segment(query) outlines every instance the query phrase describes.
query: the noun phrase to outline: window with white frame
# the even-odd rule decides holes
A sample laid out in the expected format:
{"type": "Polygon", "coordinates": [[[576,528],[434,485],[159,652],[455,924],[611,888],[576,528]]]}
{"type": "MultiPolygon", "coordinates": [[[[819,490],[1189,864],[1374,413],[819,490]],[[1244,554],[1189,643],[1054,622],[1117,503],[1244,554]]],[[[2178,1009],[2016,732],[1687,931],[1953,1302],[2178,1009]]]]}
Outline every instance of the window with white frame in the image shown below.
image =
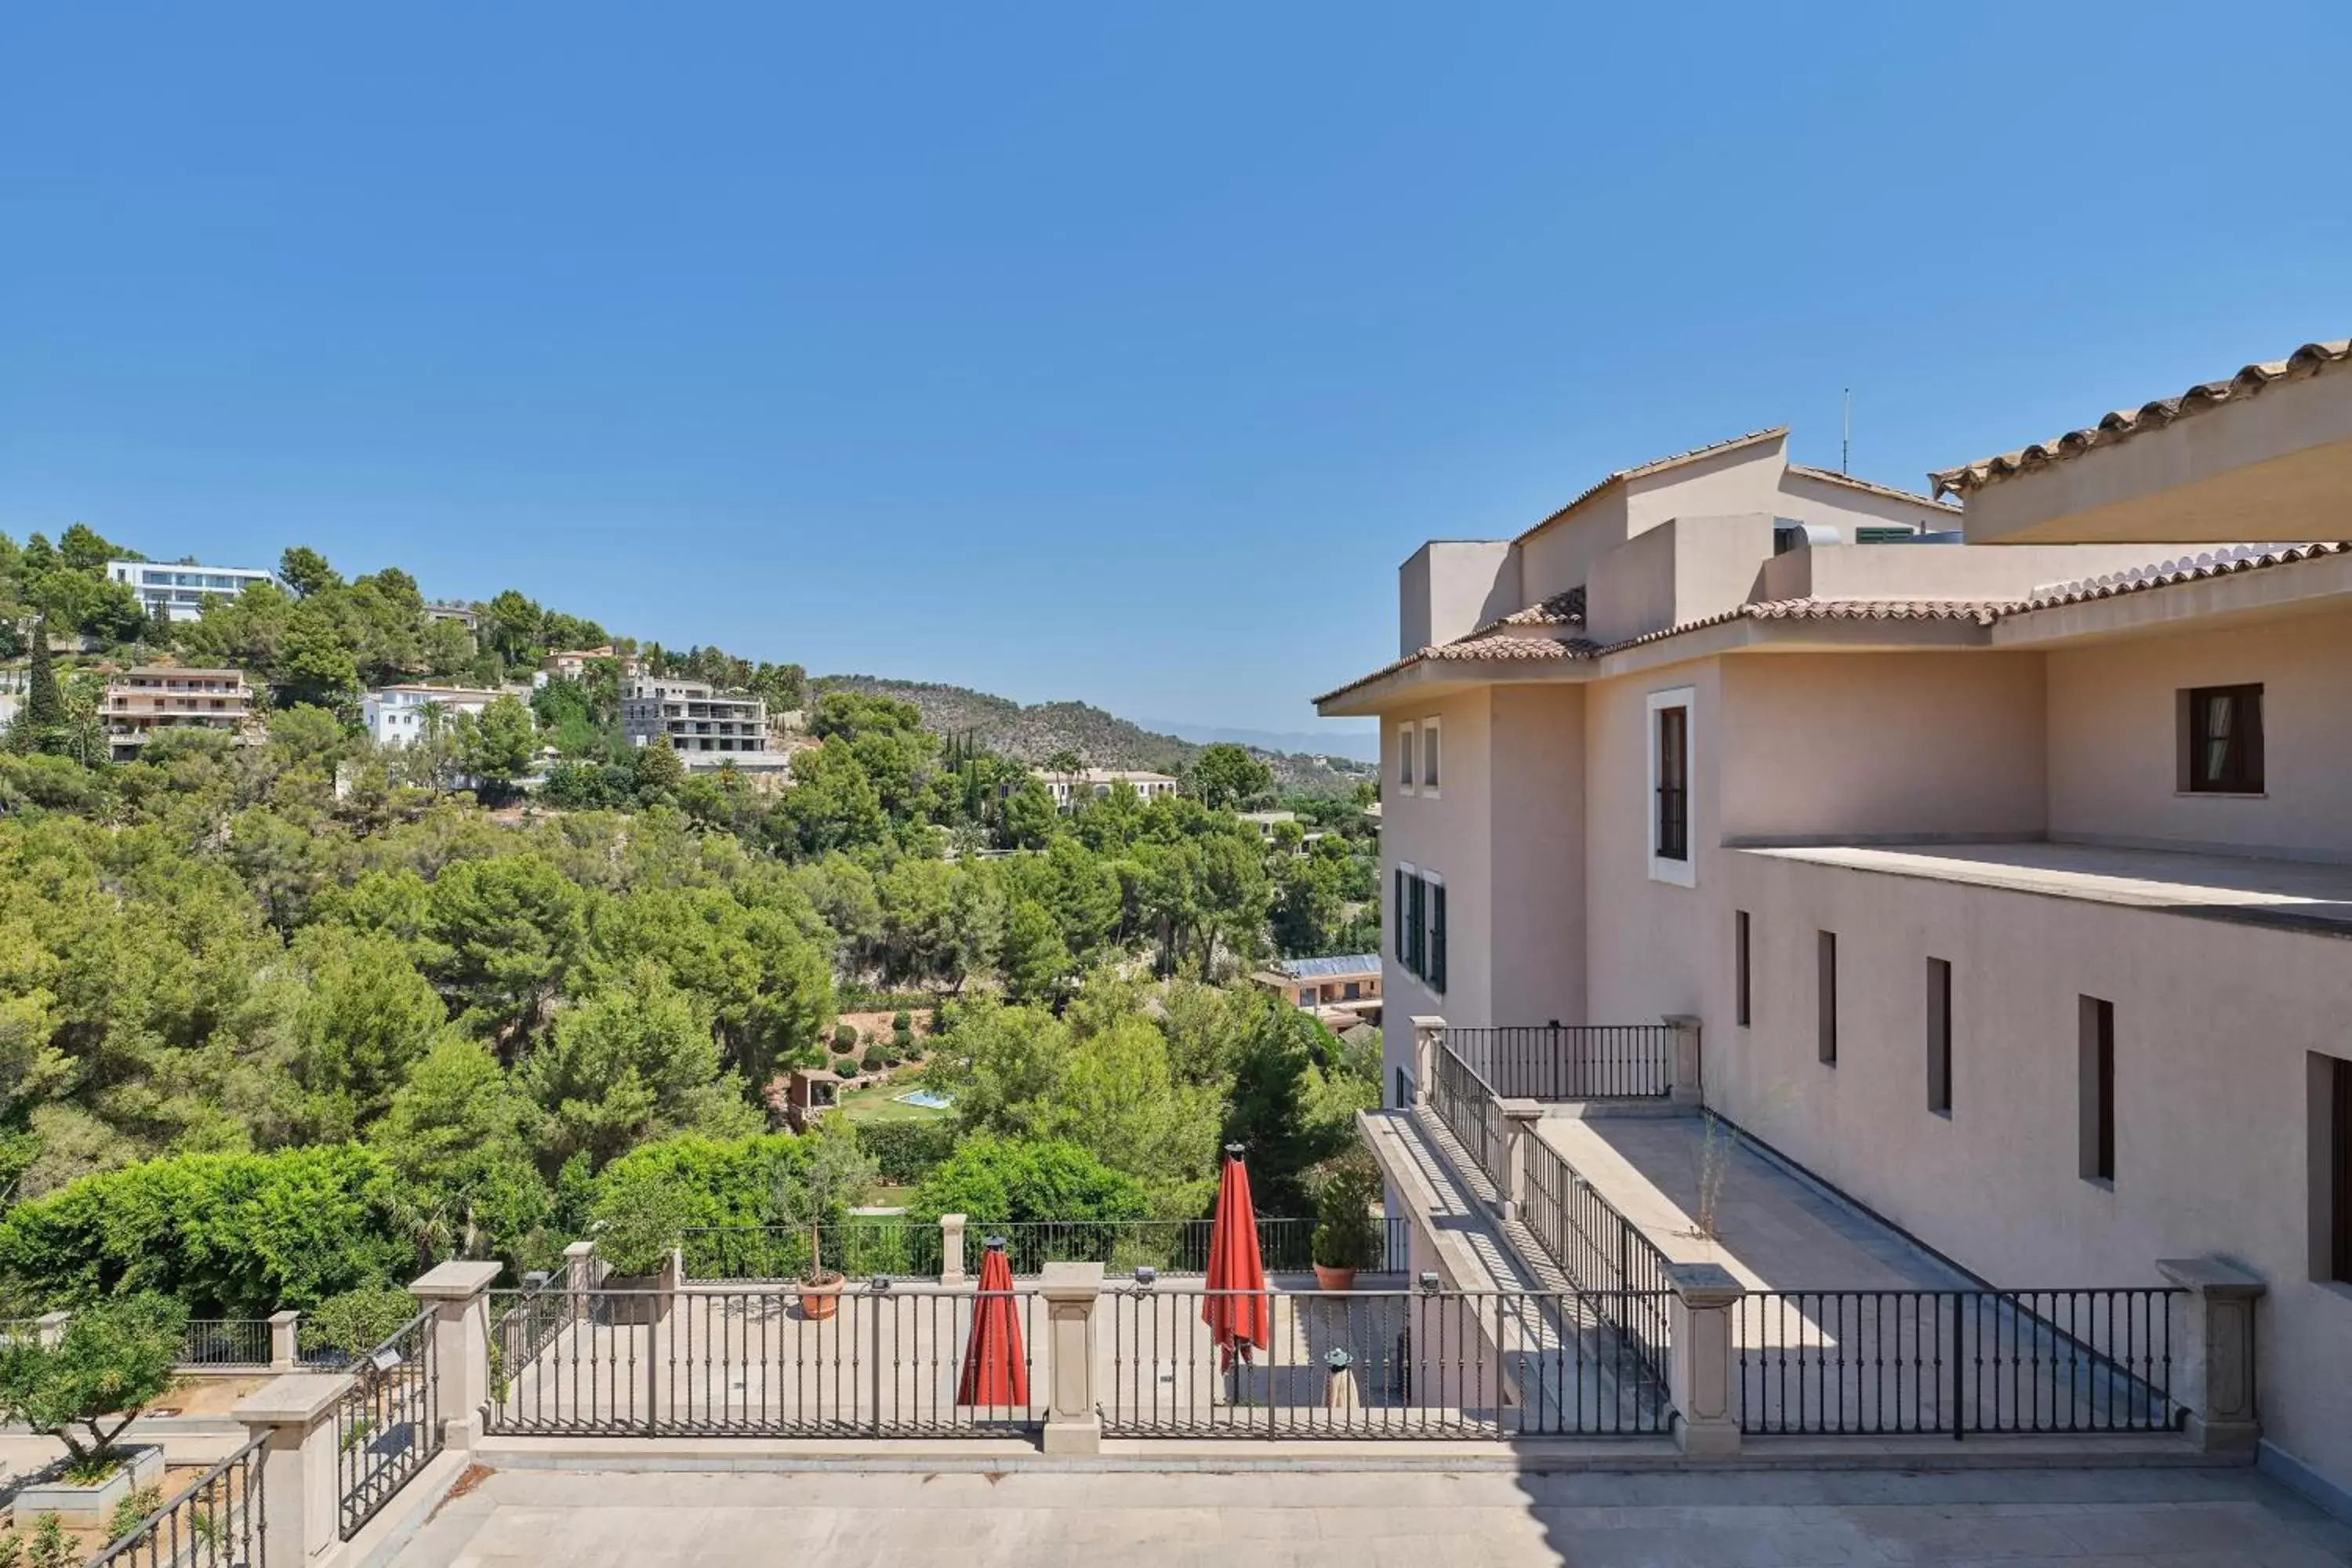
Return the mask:
{"type": "Polygon", "coordinates": [[[1441,771],[1440,742],[1441,726],[1438,718],[1431,717],[1421,722],[1421,762],[1419,788],[1423,795],[1434,798],[1439,794],[1441,771]]]}
{"type": "Polygon", "coordinates": [[[1417,745],[1416,726],[1408,722],[1399,727],[1397,746],[1398,766],[1396,782],[1402,794],[1411,795],[1415,792],[1417,745]]]}
{"type": "Polygon", "coordinates": [[[1648,741],[1648,788],[1645,799],[1649,851],[1649,876],[1654,879],[1687,887],[1696,886],[1696,866],[1691,853],[1692,784],[1694,778],[1693,688],[1684,687],[1650,693],[1647,702],[1648,741]]]}

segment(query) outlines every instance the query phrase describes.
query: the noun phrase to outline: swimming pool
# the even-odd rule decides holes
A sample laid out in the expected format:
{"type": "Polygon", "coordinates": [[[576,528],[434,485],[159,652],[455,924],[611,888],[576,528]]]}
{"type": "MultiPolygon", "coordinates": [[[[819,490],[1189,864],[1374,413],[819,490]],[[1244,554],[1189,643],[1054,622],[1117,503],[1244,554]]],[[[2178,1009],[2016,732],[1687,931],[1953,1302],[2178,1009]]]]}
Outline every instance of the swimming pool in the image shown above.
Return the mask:
{"type": "Polygon", "coordinates": [[[951,1098],[926,1089],[919,1089],[893,1097],[899,1102],[924,1109],[943,1110],[950,1108],[953,1102],[951,1098]]]}

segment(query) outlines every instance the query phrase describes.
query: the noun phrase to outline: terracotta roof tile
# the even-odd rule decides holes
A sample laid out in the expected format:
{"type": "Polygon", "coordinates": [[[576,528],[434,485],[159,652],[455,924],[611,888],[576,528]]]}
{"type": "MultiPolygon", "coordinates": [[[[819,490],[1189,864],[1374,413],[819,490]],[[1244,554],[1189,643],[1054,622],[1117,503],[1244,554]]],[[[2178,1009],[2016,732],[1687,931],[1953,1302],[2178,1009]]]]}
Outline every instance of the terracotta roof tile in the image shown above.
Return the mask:
{"type": "Polygon", "coordinates": [[[2158,588],[2329,556],[2352,553],[2352,542],[2316,542],[2301,544],[2255,544],[2233,546],[2153,563],[2148,566],[2075,582],[2038,588],[2028,600],[2010,607],[2009,613],[2019,613],[2104,599],[2158,588]]]}
{"type": "Polygon", "coordinates": [[[2250,399],[2279,381],[2309,377],[2352,361],[2352,339],[2307,343],[2284,359],[2245,365],[2231,378],[2192,386],[2179,395],[2109,414],[2095,426],[2074,429],[2059,437],[1928,475],[1936,495],[1964,495],[1991,482],[2070,458],[2097,447],[2110,446],[2224,404],[2250,399]]]}
{"type": "Polygon", "coordinates": [[[1939,511],[1949,511],[1958,517],[1958,508],[1951,503],[1929,496],[1818,468],[1792,463],[1786,469],[1790,474],[1828,484],[1848,488],[1883,497],[1933,508],[1939,511]]]}

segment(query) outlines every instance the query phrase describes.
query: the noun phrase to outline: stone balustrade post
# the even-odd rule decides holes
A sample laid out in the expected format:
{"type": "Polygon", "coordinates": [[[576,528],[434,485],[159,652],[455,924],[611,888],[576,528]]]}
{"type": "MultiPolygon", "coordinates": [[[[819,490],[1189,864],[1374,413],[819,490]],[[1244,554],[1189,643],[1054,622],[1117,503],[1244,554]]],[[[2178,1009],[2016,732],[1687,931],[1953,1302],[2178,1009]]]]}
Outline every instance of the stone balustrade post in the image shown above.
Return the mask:
{"type": "Polygon", "coordinates": [[[941,1284],[961,1283],[966,1278],[964,1263],[964,1242],[967,1216],[961,1214],[947,1214],[940,1216],[939,1223],[941,1239],[941,1265],[940,1278],[941,1284]]]}
{"type": "Polygon", "coordinates": [[[1668,1066],[1671,1100],[1676,1104],[1695,1107],[1703,1103],[1701,1018],[1694,1015],[1665,1015],[1662,1020],[1673,1032],[1668,1066]]]}
{"type": "Polygon", "coordinates": [[[1498,1100],[1506,1128],[1503,1179],[1500,1184],[1501,1217],[1506,1223],[1523,1218],[1526,1200],[1528,1142],[1536,1136],[1536,1126],[1544,1114],[1541,1103],[1530,1099],[1504,1099],[1498,1100]]]}
{"type": "Polygon", "coordinates": [[[42,1314],[37,1321],[37,1338],[39,1344],[45,1347],[54,1347],[61,1342],[70,1313],[61,1310],[42,1314]]]}
{"type": "Polygon", "coordinates": [[[268,1320],[270,1331],[271,1369],[276,1372],[288,1373],[298,1370],[299,1363],[299,1331],[301,1313],[294,1310],[281,1310],[268,1320]]]}
{"type": "Polygon", "coordinates": [[[1097,1262],[1046,1262],[1039,1288],[1046,1304],[1051,1394],[1042,1443],[1046,1454],[1093,1454],[1100,1451],[1101,1424],[1094,1386],[1097,1339],[1094,1311],[1102,1289],[1103,1266],[1097,1262]]]}
{"type": "Polygon", "coordinates": [[[2268,1288],[2260,1276],[2218,1257],[2160,1260],[2157,1267],[2168,1280],[2188,1290],[2185,1325],[2173,1357],[2172,1397],[2189,1411],[2187,1430],[2191,1442],[2204,1452],[2252,1452],[2259,1444],[2254,1337],[2257,1301],[2268,1288]]]}
{"type": "Polygon", "coordinates": [[[568,1245],[563,1253],[565,1289],[576,1294],[594,1289],[601,1281],[602,1270],[600,1261],[595,1256],[595,1243],[591,1240],[580,1240],[568,1245]]]}
{"type": "Polygon", "coordinates": [[[262,1439],[262,1552],[259,1559],[277,1568],[301,1568],[339,1542],[341,1524],[335,1408],[356,1381],[348,1374],[297,1373],[279,1376],[236,1407],[234,1414],[254,1437],[262,1439]]]}
{"type": "Polygon", "coordinates": [[[1426,1104],[1430,1100],[1436,1050],[1447,1025],[1443,1016],[1413,1016],[1411,1019],[1413,1045],[1413,1100],[1415,1105],[1426,1104]]]}
{"type": "Polygon", "coordinates": [[[1736,1336],[1738,1309],[1745,1289],[1727,1268],[1713,1263],[1670,1263],[1664,1270],[1673,1296],[1668,1305],[1668,1394],[1677,1416],[1676,1441],[1683,1453],[1693,1458],[1716,1458],[1736,1456],[1742,1446],[1735,1388],[1738,1372],[1736,1336]]]}
{"type": "Polygon", "coordinates": [[[446,1447],[469,1450],[481,1431],[489,1397],[488,1289],[502,1270],[498,1262],[452,1259],[438,1265],[413,1282],[409,1290],[436,1315],[430,1331],[446,1447]]]}

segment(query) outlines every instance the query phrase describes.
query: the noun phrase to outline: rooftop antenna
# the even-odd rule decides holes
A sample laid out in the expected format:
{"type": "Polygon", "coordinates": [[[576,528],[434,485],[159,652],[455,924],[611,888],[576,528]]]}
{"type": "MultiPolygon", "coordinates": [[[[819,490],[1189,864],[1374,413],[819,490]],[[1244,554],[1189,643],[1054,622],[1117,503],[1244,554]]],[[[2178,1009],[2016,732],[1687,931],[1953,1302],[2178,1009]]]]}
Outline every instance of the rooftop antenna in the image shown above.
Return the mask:
{"type": "Polygon", "coordinates": [[[1843,411],[1841,452],[1841,475],[1850,476],[1851,417],[1852,407],[1851,387],[1843,388],[1843,411]]]}

